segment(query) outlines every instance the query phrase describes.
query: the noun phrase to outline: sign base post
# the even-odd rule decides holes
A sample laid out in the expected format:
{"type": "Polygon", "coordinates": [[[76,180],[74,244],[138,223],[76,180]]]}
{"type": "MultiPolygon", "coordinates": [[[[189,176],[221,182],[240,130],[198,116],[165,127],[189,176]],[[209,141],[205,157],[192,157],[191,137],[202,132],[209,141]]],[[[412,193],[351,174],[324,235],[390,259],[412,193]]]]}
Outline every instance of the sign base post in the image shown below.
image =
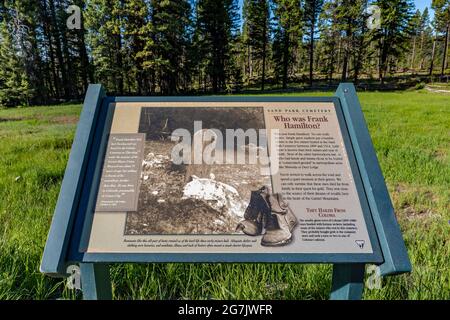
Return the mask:
{"type": "MultiPolygon", "coordinates": [[[[364,287],[365,264],[333,264],[332,289],[330,296],[330,300],[361,300],[364,287]]],[[[112,300],[112,289],[108,264],[90,263],[80,263],[83,298],[85,300],[112,300]]]]}
{"type": "Polygon", "coordinates": [[[83,296],[84,300],[112,300],[112,289],[109,270],[109,266],[107,264],[91,263],[81,263],[80,266],[81,276],[81,280],[83,296]]]}
{"type": "Polygon", "coordinates": [[[330,297],[330,300],[361,300],[364,286],[365,264],[334,264],[333,267],[332,289],[330,297]]]}

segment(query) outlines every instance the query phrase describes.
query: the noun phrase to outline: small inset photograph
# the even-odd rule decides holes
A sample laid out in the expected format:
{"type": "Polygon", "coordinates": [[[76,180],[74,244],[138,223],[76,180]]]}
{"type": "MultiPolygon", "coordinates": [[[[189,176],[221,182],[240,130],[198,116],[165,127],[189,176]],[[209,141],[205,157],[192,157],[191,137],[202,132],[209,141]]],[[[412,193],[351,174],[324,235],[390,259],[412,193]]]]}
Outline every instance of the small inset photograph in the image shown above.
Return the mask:
{"type": "Polygon", "coordinates": [[[140,115],[139,133],[146,133],[146,138],[144,156],[140,181],[140,188],[137,212],[127,212],[125,235],[192,235],[223,235],[242,234],[238,227],[250,203],[252,192],[265,187],[272,188],[270,175],[264,172],[264,165],[259,161],[249,161],[251,151],[258,159],[268,154],[266,141],[262,141],[259,134],[257,142],[245,139],[243,144],[233,143],[233,148],[227,148],[226,133],[227,129],[246,131],[250,129],[258,131],[265,129],[263,108],[253,107],[219,107],[199,108],[143,107],[140,115]],[[173,156],[173,149],[181,143],[181,138],[173,134],[179,131],[190,134],[192,145],[201,134],[203,143],[202,148],[211,148],[215,150],[214,155],[221,151],[237,161],[230,162],[209,164],[202,161],[188,161],[180,164],[173,156]],[[236,160],[242,157],[246,159],[245,163],[236,160]],[[197,127],[201,121],[201,130],[197,127]],[[222,135],[223,141],[217,136],[222,135]]]}

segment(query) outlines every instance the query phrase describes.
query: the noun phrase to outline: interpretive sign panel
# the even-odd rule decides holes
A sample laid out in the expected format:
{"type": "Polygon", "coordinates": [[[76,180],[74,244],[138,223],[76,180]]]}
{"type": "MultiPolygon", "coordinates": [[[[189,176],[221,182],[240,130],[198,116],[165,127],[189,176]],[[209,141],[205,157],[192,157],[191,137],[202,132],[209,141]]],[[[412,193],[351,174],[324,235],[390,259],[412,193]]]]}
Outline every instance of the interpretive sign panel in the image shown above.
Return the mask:
{"type": "Polygon", "coordinates": [[[153,103],[115,103],[108,106],[114,111],[93,220],[90,231],[87,252],[92,253],[346,253],[373,253],[373,245],[378,246],[376,237],[369,237],[368,226],[373,230],[373,223],[364,193],[354,180],[360,180],[351,147],[340,107],[332,102],[232,102],[157,102],[153,103]]]}
{"type": "Polygon", "coordinates": [[[341,84],[334,97],[107,97],[100,85],[91,85],[87,93],[65,174],[41,264],[41,271],[52,276],[67,276],[69,264],[80,264],[83,292],[85,299],[110,299],[112,294],[107,263],[198,262],[216,262],[333,263],[332,299],[361,299],[366,263],[379,265],[382,276],[410,272],[411,265],[353,84],[341,84]]]}

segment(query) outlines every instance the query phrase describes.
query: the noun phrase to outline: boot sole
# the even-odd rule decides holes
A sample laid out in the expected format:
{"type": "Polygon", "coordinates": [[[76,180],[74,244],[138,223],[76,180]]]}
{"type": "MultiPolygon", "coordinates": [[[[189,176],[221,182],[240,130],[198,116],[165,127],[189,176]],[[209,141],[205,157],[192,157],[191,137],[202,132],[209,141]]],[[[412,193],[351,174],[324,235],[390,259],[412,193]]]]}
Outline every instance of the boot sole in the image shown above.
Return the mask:
{"type": "Polygon", "coordinates": [[[293,239],[292,235],[289,239],[280,242],[274,243],[269,243],[262,241],[261,240],[261,244],[262,246],[271,247],[278,247],[286,245],[292,242],[292,237],[293,239]]]}
{"type": "Polygon", "coordinates": [[[257,231],[256,233],[251,233],[247,231],[244,225],[240,223],[236,228],[235,232],[241,232],[246,235],[249,236],[255,237],[260,235],[262,234],[261,231],[257,231]]]}
{"type": "Polygon", "coordinates": [[[245,232],[245,230],[242,231],[245,235],[255,237],[261,235],[261,233],[255,234],[253,234],[245,232]]]}

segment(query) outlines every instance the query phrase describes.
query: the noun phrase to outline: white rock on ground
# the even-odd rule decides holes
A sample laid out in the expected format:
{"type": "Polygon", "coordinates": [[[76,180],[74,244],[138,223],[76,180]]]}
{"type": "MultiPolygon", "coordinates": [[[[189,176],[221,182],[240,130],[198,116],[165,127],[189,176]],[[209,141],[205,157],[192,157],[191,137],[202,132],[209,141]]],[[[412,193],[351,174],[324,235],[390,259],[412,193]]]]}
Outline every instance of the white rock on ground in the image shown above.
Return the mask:
{"type": "Polygon", "coordinates": [[[221,220],[217,219],[213,222],[217,225],[221,225],[221,226],[225,224],[225,222],[221,220]]]}
{"type": "Polygon", "coordinates": [[[149,153],[143,161],[143,165],[144,169],[147,169],[155,167],[157,168],[159,167],[163,167],[165,163],[169,161],[169,157],[164,155],[156,155],[153,153],[149,153]]]}
{"type": "Polygon", "coordinates": [[[242,218],[248,205],[248,203],[241,198],[237,190],[231,186],[214,180],[192,176],[193,180],[185,185],[183,192],[183,199],[191,198],[205,201],[210,206],[214,209],[239,218],[242,218]]]}

